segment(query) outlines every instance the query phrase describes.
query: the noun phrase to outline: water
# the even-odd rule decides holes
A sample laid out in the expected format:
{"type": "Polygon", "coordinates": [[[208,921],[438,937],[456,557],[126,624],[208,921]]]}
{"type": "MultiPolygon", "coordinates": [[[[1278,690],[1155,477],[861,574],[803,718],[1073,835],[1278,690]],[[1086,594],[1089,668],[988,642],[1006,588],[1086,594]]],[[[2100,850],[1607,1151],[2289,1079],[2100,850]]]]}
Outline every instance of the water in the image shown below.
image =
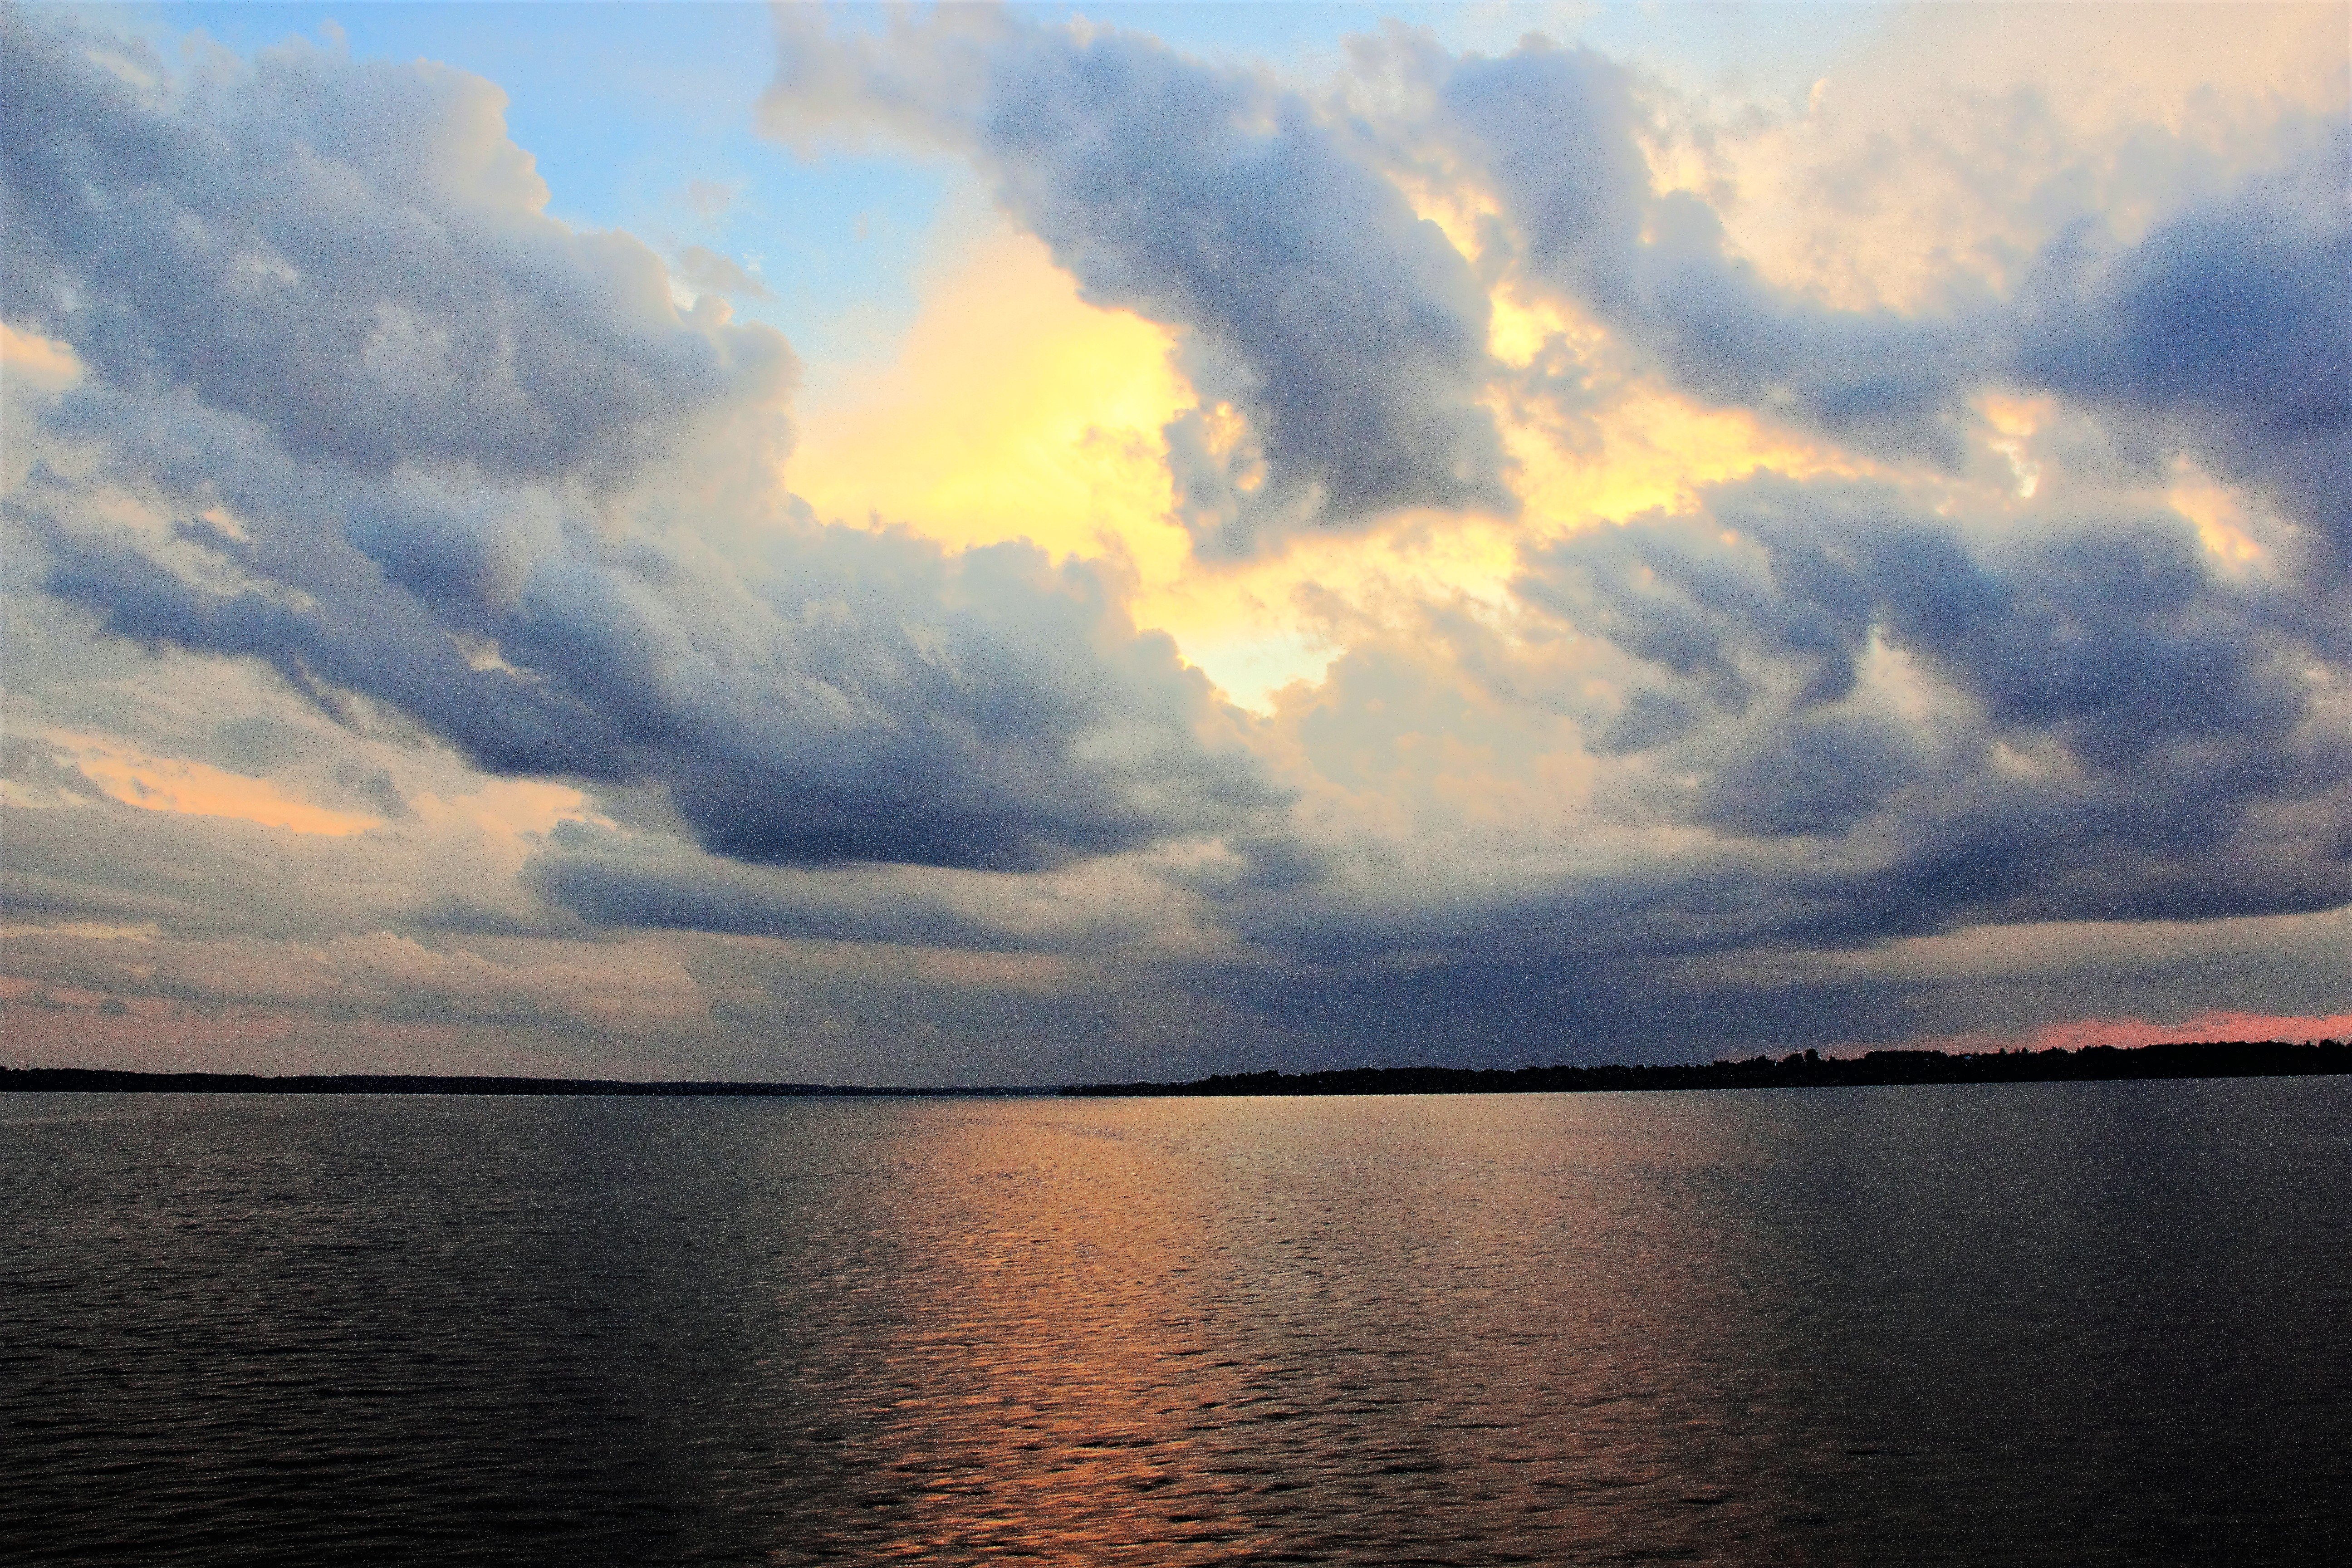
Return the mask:
{"type": "Polygon", "coordinates": [[[2234,1563],[2352,1562],[2352,1083],[2329,1079],[1627,1095],[1231,1100],[800,1101],[10,1096],[0,1110],[0,1555],[43,1563],[2234,1563]]]}

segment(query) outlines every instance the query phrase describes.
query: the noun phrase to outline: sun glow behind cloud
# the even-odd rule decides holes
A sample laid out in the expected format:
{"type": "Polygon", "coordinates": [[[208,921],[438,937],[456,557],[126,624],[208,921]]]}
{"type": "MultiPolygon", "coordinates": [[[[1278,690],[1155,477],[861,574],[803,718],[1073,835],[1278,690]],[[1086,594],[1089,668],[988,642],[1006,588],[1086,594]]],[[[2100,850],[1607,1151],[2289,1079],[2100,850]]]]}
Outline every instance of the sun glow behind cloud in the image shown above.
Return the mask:
{"type": "MultiPolygon", "coordinates": [[[[1833,451],[1773,430],[1745,410],[1705,408],[1660,386],[1636,387],[1600,406],[1574,448],[1498,395],[1492,405],[1509,447],[1525,515],[1507,521],[1408,509],[1366,527],[1305,533],[1282,553],[1238,563],[1202,562],[1174,516],[1161,432],[1196,397],[1176,366],[1172,334],[1128,312],[1091,306],[1036,240],[998,227],[964,241],[939,263],[922,310],[887,363],[820,377],[797,408],[798,439],[783,480],[823,517],[904,527],[953,548],[1028,540],[1056,555],[1107,558],[1126,587],[1128,610],[1139,627],[1163,631],[1236,702],[1264,710],[1280,688],[1319,679],[1335,646],[1330,629],[1302,604],[1346,605],[1360,617],[1419,597],[1499,605],[1526,543],[1688,502],[1702,487],[1761,469],[1801,475],[1866,472],[1833,451]]],[[[1554,307],[1497,300],[1493,339],[1500,361],[1523,367],[1548,342],[1580,330],[1554,307]]]]}
{"type": "Polygon", "coordinates": [[[1186,402],[1164,330],[1128,313],[1090,308],[1033,238],[1000,230],[985,234],[948,259],[890,364],[820,380],[798,409],[800,439],[784,478],[823,516],[902,525],[956,547],[1027,538],[1058,555],[1123,552],[1154,578],[1178,571],[1186,541],[1167,521],[1169,487],[1159,459],[1159,430],[1186,402]]]}

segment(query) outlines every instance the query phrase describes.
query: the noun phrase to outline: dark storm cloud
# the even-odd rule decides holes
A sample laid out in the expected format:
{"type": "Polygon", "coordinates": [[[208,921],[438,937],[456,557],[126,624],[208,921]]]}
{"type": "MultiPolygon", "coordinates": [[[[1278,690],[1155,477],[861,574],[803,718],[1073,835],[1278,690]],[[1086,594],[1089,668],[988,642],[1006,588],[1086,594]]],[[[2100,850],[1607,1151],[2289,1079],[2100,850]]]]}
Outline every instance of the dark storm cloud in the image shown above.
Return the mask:
{"type": "Polygon", "coordinates": [[[1769,942],[1736,953],[1592,954],[1568,934],[1617,911],[1602,904],[1518,910],[1480,941],[1411,955],[1411,962],[1270,960],[1259,965],[1203,965],[1181,978],[1267,1030],[1226,1057],[1227,1068],[1699,1061],[1822,1047],[1902,1047],[1941,1035],[2027,1033],[2053,1018],[2126,1016],[2167,1020],[2221,1008],[2325,1015],[2343,1010],[2342,928],[2301,927],[2249,942],[2168,942],[2155,950],[2070,953],[2063,969],[2042,968],[2018,954],[1985,972],[1942,973],[1905,964],[1827,971],[1769,942]],[[1550,945],[1528,938],[1531,931],[1553,935],[1550,945]]]}
{"type": "Polygon", "coordinates": [[[1206,993],[1294,1036],[1297,1066],[1444,1065],[1514,1067],[1531,1064],[1679,1062],[1859,1041],[1897,1042],[1916,1034],[1916,1012],[1904,990],[1880,984],[1741,984],[1698,973],[1664,973],[1655,963],[1599,965],[1575,953],[1506,952],[1449,953],[1444,961],[1391,969],[1355,964],[1319,968],[1284,963],[1194,975],[1206,993]]]}
{"type": "Polygon", "coordinates": [[[953,556],[911,537],[824,527],[775,510],[758,451],[737,459],[753,493],[731,498],[647,448],[630,491],[608,459],[694,416],[753,417],[787,359],[780,339],[674,312],[658,263],[630,242],[574,233],[541,216],[524,156],[502,138],[488,86],[438,68],[362,66],[298,47],[147,98],[93,58],[102,42],[12,20],[8,52],[10,315],[68,338],[98,371],[49,410],[47,428],[92,455],[86,473],[42,468],[9,502],[42,584],[130,642],[260,661],[338,719],[363,723],[371,702],[449,742],[486,772],[657,787],[709,850],[771,864],[877,861],[1028,869],[1253,821],[1280,802],[1244,755],[1203,739],[1220,721],[1207,686],[1162,636],[1137,636],[1092,570],[1013,545],[953,556]],[[386,310],[415,312],[437,360],[388,379],[377,360],[386,310]],[[661,485],[701,484],[685,524],[661,485]],[[119,525],[142,508],[173,520],[163,533],[119,525]]]}
{"type": "Polygon", "coordinates": [[[1435,226],[1413,218],[1391,173],[1486,188],[1500,210],[1485,226],[1481,267],[1528,291],[1568,300],[1611,332],[1608,354],[1707,403],[1750,408],[1871,453],[1962,464],[1984,390],[2051,390],[2102,414],[2125,447],[2189,451],[2219,474],[2259,486],[2311,525],[2315,570],[2346,571],[2347,254],[2344,128],[2283,114],[2277,166],[2122,245],[2086,209],[2020,262],[2010,292],[1955,268],[1916,310],[1840,309],[1769,280],[1740,255],[1706,197],[1656,188],[1643,148],[1652,113],[1633,73],[1596,51],[1531,39],[1507,57],[1449,56],[1425,37],[1399,33],[1360,46],[1359,68],[1397,88],[1368,107],[1318,106],[1253,74],[1197,63],[1135,36],[941,20],[894,30],[887,47],[788,19],[782,66],[762,107],[778,133],[806,139],[848,122],[894,121],[966,146],[995,177],[1005,210],[1046,240],[1092,300],[1179,326],[1202,406],[1168,426],[1168,456],[1180,505],[1204,554],[1248,554],[1287,528],[1412,503],[1512,510],[1484,395],[1499,388],[1573,447],[1599,371],[1559,340],[1507,375],[1486,356],[1483,285],[1435,226]],[[1244,416],[1234,429],[1211,415],[1222,400],[1244,416]]]}
{"type": "Polygon", "coordinates": [[[95,374],[125,389],[186,388],[209,406],[253,419],[289,452],[381,472],[404,463],[464,463],[500,474],[536,475],[621,464],[704,412],[776,390],[793,372],[792,355],[773,331],[672,312],[661,261],[627,236],[577,234],[541,214],[545,188],[502,129],[503,95],[488,82],[433,64],[362,62],[298,45],[264,52],[249,68],[215,60],[173,86],[143,47],[11,13],[0,58],[0,137],[7,239],[0,300],[8,320],[70,343],[95,374]]]}
{"type": "MultiPolygon", "coordinates": [[[[1293,887],[1244,889],[1218,907],[1248,957],[1200,962],[1181,982],[1349,1060],[1669,1059],[2035,1023],[2038,1005],[2113,1010],[2118,984],[2152,1017],[2219,1005],[2329,1012],[2343,1005],[2341,963],[2310,948],[2200,966],[2117,957],[2018,983],[2032,1005],[1868,959],[1890,942],[2045,922],[2199,922],[2336,912],[2352,897],[2352,760],[2346,663],[2309,626],[2352,615],[2344,593],[2295,578],[2225,569],[2177,515],[2040,510],[1991,522],[1943,516],[1905,491],[1875,483],[1761,478],[1710,490],[1690,515],[1649,517],[1527,552],[1518,598],[1586,654],[1558,668],[1622,693],[1616,712],[1544,703],[1531,664],[1461,671],[1500,700],[1566,714],[1584,729],[1599,768],[1579,834],[1590,868],[1549,877],[1510,856],[1443,878],[1349,847],[1349,874],[1293,887]]],[[[1318,714],[1430,705],[1445,653],[1432,637],[1427,668],[1351,656],[1338,661],[1297,732],[1311,751],[1318,714]]]]}
{"type": "Polygon", "coordinates": [[[1976,538],[1881,486],[1761,479],[1712,491],[1702,515],[1643,520],[1530,552],[1522,597],[1604,637],[1654,671],[1646,705],[1630,705],[1607,750],[1658,752],[1699,781],[1679,810],[1743,836],[1843,835],[1874,816],[1900,844],[1880,890],[1848,889],[1856,929],[1924,929],[1976,919],[2141,918],[2163,912],[2259,913],[2323,907],[2347,893],[2341,815],[2324,810],[2352,776],[2352,752],[2337,721],[2345,667],[2305,626],[2352,609],[2335,593],[2316,610],[2309,584],[2224,578],[2180,518],[2042,518],[2042,526],[1976,538]],[[1857,691],[1861,664],[1875,649],[1900,657],[1950,700],[1924,720],[1857,691]],[[2257,830],[2275,812],[2305,813],[2293,832],[2257,830]]]}
{"type": "MultiPolygon", "coordinates": [[[[2161,958],[2138,937],[2105,954],[2070,952],[2064,934],[2043,940],[2064,962],[2037,970],[2025,945],[1993,968],[2007,978],[1940,979],[1932,963],[1871,956],[1900,938],[1955,936],[1971,926],[2095,920],[2203,923],[2239,915],[2339,912],[2351,889],[2341,811],[2323,807],[2276,829],[2244,816],[2228,839],[2183,847],[2180,826],[2120,790],[2086,799],[2035,788],[1988,788],[1936,805],[1903,824],[1857,824],[1847,838],[1782,855],[1769,842],[1727,838],[1698,852],[1685,847],[1513,894],[1462,886],[1409,893],[1362,884],[1245,903],[1223,912],[1250,957],[1178,966],[1177,982],[1297,1037],[1300,1063],[1685,1060],[1858,1042],[1897,1044],[1927,1034],[2031,1026],[2053,1016],[2126,1010],[2158,1018],[2219,1007],[2331,1013],[2345,1005],[2341,921],[2224,952],[2189,940],[2161,958]]],[[[1751,833],[1804,825],[1761,820],[1751,833]]]]}
{"type": "MultiPolygon", "coordinates": [[[[339,716],[354,692],[418,721],[488,772],[657,786],[713,852],[774,864],[866,860],[1029,869],[1245,822],[1279,802],[1244,756],[1203,743],[1214,710],[1204,678],[1184,668],[1169,639],[1129,629],[1093,572],[1013,544],[952,556],[911,537],[778,521],[721,564],[683,544],[646,540],[577,553],[555,532],[494,596],[473,568],[471,521],[501,498],[319,474],[214,428],[203,443],[207,495],[228,501],[246,536],[184,521],[173,542],[198,563],[184,569],[142,543],[75,529],[68,493],[17,503],[49,557],[45,586],[94,614],[103,632],[146,645],[259,659],[339,716]],[[319,528],[320,515],[347,519],[341,531],[319,528]]],[[[116,458],[149,478],[179,468],[184,454],[130,439],[131,421],[117,422],[116,458]]]]}
{"type": "Polygon", "coordinates": [[[772,869],[712,860],[673,840],[645,835],[627,836],[574,822],[559,827],[525,871],[524,884],[539,897],[601,929],[650,928],[1006,952],[1071,952],[1117,946],[1144,933],[1142,922],[1042,888],[1030,879],[965,876],[953,879],[893,868],[815,872],[772,869]]]}
{"type": "Polygon", "coordinates": [[[922,46],[957,64],[916,83],[901,51],[887,58],[788,26],[783,61],[765,104],[771,124],[790,133],[811,116],[810,101],[866,98],[893,106],[969,148],[994,177],[1004,210],[1045,241],[1089,300],[1181,329],[1183,363],[1204,403],[1166,430],[1180,510],[1204,555],[1251,555],[1288,530],[1417,505],[1515,512],[1497,430],[1477,401],[1496,371],[1486,353],[1487,299],[1463,257],[1300,97],[1252,74],[1191,60],[1144,37],[1009,26],[990,37],[946,30],[922,46]],[[1241,430],[1222,431],[1212,410],[1223,402],[1241,415],[1241,430]]]}

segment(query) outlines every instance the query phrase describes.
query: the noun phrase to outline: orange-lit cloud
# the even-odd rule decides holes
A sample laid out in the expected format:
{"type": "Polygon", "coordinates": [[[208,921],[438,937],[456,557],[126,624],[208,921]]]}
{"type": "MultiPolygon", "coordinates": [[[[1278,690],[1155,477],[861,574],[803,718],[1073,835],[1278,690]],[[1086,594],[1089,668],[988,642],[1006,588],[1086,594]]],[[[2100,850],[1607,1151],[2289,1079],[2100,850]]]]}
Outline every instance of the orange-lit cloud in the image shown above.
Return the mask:
{"type": "Polygon", "coordinates": [[[488,779],[476,790],[446,799],[433,794],[420,794],[409,803],[415,815],[429,826],[453,825],[471,827],[493,838],[512,838],[548,832],[565,820],[583,820],[610,827],[609,820],[587,809],[584,793],[572,786],[529,779],[488,779]]]}
{"type": "Polygon", "coordinates": [[[84,736],[56,734],[47,737],[73,759],[84,774],[117,801],[148,810],[233,818],[299,833],[338,837],[352,835],[381,826],[382,818],[326,808],[292,795],[272,781],[233,773],[196,761],[154,757],[84,736]]]}
{"type": "Polygon", "coordinates": [[[0,322],[0,374],[11,379],[26,378],[46,385],[60,384],[79,374],[79,361],[68,345],[0,322]]]}

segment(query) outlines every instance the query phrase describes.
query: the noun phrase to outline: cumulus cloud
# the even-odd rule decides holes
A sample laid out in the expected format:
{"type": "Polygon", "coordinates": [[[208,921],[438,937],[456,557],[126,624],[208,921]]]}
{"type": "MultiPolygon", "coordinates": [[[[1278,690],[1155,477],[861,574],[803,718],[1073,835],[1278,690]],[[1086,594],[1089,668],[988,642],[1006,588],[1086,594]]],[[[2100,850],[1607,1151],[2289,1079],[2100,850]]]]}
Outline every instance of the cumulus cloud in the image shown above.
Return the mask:
{"type": "MultiPolygon", "coordinates": [[[[2190,1012],[2203,986],[2298,996],[2325,1010],[2341,994],[2339,911],[2352,893],[2352,671],[2311,633],[2310,584],[2227,571],[2184,519],[2160,511],[1951,518],[1887,483],[1762,478],[1709,490],[1694,508],[1527,549],[1515,596],[1534,620],[1516,643],[1465,647],[1440,622],[1376,658],[1351,653],[1291,719],[1305,752],[1418,820],[1385,844],[1360,836],[1335,847],[1338,874],[1298,888],[1246,890],[1218,910],[1256,961],[1200,963],[1190,983],[1276,1022],[1413,1056],[1688,1055],[1738,1046],[1893,1040],[2011,1014],[1989,984],[1931,983],[1830,958],[2002,926],[2063,931],[2100,921],[2284,921],[2302,933],[2292,955],[2168,961],[2168,994],[2190,1012]],[[1582,781],[1549,821],[1496,736],[1515,707],[1519,735],[1587,752],[1580,773],[1556,760],[1533,778],[1582,781]],[[1411,758],[1449,738],[1466,756],[1416,782],[1402,764],[1376,779],[1361,772],[1373,715],[1411,758]],[[1477,788],[1528,813],[1508,826],[1469,819],[1459,803],[1477,788]]],[[[2129,954],[2107,951],[2067,982],[2129,969],[2129,954]]],[[[2323,593],[2329,616],[2352,612],[2340,593],[2323,593]]]]}
{"type": "Polygon", "coordinates": [[[760,299],[769,298],[769,290],[760,279],[741,265],[702,246],[688,246],[677,256],[678,275],[698,289],[732,297],[760,299]]]}
{"type": "Polygon", "coordinates": [[[2049,391],[2133,418],[2157,455],[2179,449],[2332,524],[2311,546],[2341,568],[2339,473],[2348,454],[2338,366],[2345,358],[2345,140],[2340,122],[2286,110],[2270,142],[2285,162],[2216,195],[2209,158],[2178,139],[2060,154],[2028,192],[2042,236],[2001,269],[1978,256],[1947,261],[1905,305],[1843,306],[1767,275],[1734,239],[1713,195],[1663,186],[1653,167],[1662,90],[1620,60],[1533,37],[1504,56],[1449,55],[1426,36],[1397,32],[1357,47],[1355,78],[1319,100],[1259,73],[1189,59],[1144,37],[946,12],[894,17],[883,35],[830,31],[814,11],[786,16],[780,69],[761,105],[770,131],[800,142],[879,128],[947,142],[976,160],[1008,215],[1044,238],[1091,300],[1175,326],[1200,403],[1163,432],[1179,510],[1204,557],[1249,556],[1299,528],[1411,506],[1517,511],[1489,402],[1498,391],[1575,447],[1608,376],[1651,373],[1701,403],[1750,409],[1865,454],[1959,469],[1985,433],[1976,401],[1988,391],[2049,391]],[[1560,303],[1605,330],[1605,342],[1573,350],[1558,336],[1507,372],[1486,351],[1490,308],[1482,278],[1560,303]],[[2104,233],[2093,162],[2169,166],[2172,219],[2129,245],[2104,233]],[[1477,271],[1434,225],[1415,216],[1405,186],[1438,186],[1480,220],[1477,271]]]}
{"type": "Polygon", "coordinates": [[[1697,193],[1657,190],[1641,140],[1646,115],[1628,68],[1589,47],[1560,48],[1535,37],[1508,56],[1447,58],[1425,48],[1412,64],[1430,91],[1433,131],[1454,145],[1464,169],[1490,186],[1506,219],[1507,256],[1526,287],[1567,299],[1619,333],[1685,391],[1712,402],[1755,407],[1864,447],[1957,460],[1964,394],[1998,353],[1979,291],[1956,279],[1948,298],[1928,311],[1839,310],[1772,285],[1729,245],[1720,216],[1697,193]]]}
{"type": "Polygon", "coordinates": [[[2138,418],[2158,448],[2188,451],[2235,479],[2262,486],[2326,533],[2313,547],[2341,574],[2346,516],[2342,478],[2352,459],[2342,366],[2352,359],[2352,244],[2344,196],[2352,154],[2341,116],[2275,109],[2264,166],[2219,182],[2197,146],[2143,135],[2117,154],[2177,210],[2146,236],[2120,241],[2097,205],[2093,151],[2061,159],[2012,201],[2033,207],[2045,236],[2000,277],[1982,264],[1948,263],[1908,308],[1836,306],[1769,278],[1734,243],[1712,197],[1658,184],[1646,148],[1659,134],[1643,85],[1628,67],[1584,46],[1566,49],[1533,37],[1507,57],[1447,57],[1430,44],[1397,45],[1426,96],[1429,132],[1453,153],[1458,175],[1486,184],[1501,210],[1494,261],[1522,288],[1587,312],[1687,395],[1756,410],[1872,453],[1960,463],[1975,396],[1987,388],[2042,389],[2138,418]]]}
{"type": "Polygon", "coordinates": [[[131,393],[180,389],[209,407],[253,421],[289,454],[383,474],[403,465],[455,464],[496,476],[537,477],[616,467],[712,409],[775,392],[793,373],[790,351],[772,330],[730,325],[719,312],[675,313],[659,258],[628,236],[577,233],[544,216],[545,186],[503,131],[503,95],[488,82],[441,66],[358,61],[298,44],[265,52],[250,65],[214,58],[174,79],[140,44],[12,13],[0,74],[7,242],[0,300],[8,320],[68,343],[97,376],[131,393]]]}
{"type": "Polygon", "coordinates": [[[1180,513],[1205,557],[1246,557],[1302,526],[1357,521],[1406,506],[1516,510],[1497,430],[1479,400],[1495,372],[1486,352],[1488,301],[1465,261],[1303,96],[1254,73],[1197,62],[1140,35],[971,21],[947,14],[928,28],[898,24],[886,39],[828,36],[820,21],[786,18],[780,73],[762,103],[773,132],[804,141],[835,127],[887,122],[918,130],[966,149],[989,173],[1004,210],[1044,240],[1094,304],[1130,310],[1181,331],[1181,362],[1202,402],[1165,431],[1180,513]]]}
{"type": "Polygon", "coordinates": [[[2331,630],[2352,617],[2345,593],[2287,567],[2251,570],[2208,549],[2191,522],[2158,503],[2093,495],[1956,508],[1948,486],[1765,476],[1706,490],[1689,507],[1526,547],[1507,620],[1430,609],[1423,627],[1354,648],[1276,722],[1317,776],[1298,819],[1321,842],[1329,873],[1300,886],[1238,886],[1218,898],[1216,915],[1244,948],[1184,966],[1186,984],[1356,1059],[1685,1058],[1725,1049],[1885,1043],[2022,1017],[2061,993],[2087,1000],[2108,984],[2158,988],[2184,1017],[2216,991],[2329,1010],[2342,1000],[2342,910],[2352,894],[2352,678],[2331,630]],[[1935,978],[1933,947],[1998,931],[2042,931],[2064,960],[2008,998],[1990,979],[1935,978]],[[2132,921],[2175,931],[2179,950],[2158,966],[2113,941],[2077,952],[2076,931],[2122,931],[2132,921]],[[2220,959],[2179,933],[2229,921],[2295,937],[2220,959]]]}
{"type": "Polygon", "coordinates": [[[43,585],[132,643],[259,660],[329,711],[358,723],[354,696],[425,727],[485,771],[654,786],[714,852],[769,863],[895,862],[1029,868],[1246,822],[1280,804],[1244,754],[1217,742],[1209,689],[1164,637],[1136,635],[1093,570],[1014,545],[955,556],[907,536],[820,526],[751,484],[723,497],[683,467],[688,416],[732,422],[733,468],[757,472],[781,427],[768,405],[789,355],[774,334],[673,310],[657,261],[625,238],[577,235],[539,214],[543,194],[499,126],[493,89],[440,68],[362,66],[299,46],[141,95],[100,60],[106,40],[17,23],[10,47],[10,262],[8,310],[73,342],[98,374],[55,409],[47,428],[83,451],[81,474],[44,468],[9,503],[42,557],[43,585]],[[416,313],[432,374],[384,379],[385,311],[416,313]],[[658,423],[669,445],[620,474],[612,460],[658,423]],[[112,208],[127,205],[161,248],[122,243],[112,208]],[[244,282],[252,256],[289,256],[292,282],[264,266],[266,289],[244,282]],[[191,233],[219,242],[182,269],[170,245],[191,233]]]}
{"type": "MultiPolygon", "coordinates": [[[[2229,578],[2179,516],[2039,517],[2040,526],[1971,531],[1879,484],[1762,479],[1711,491],[1701,512],[1598,531],[1529,553],[1521,595],[1594,631],[1655,673],[1602,740],[1620,753],[1660,752],[1664,773],[1696,780],[1671,809],[1737,836],[1848,835],[1876,820],[1893,836],[1880,891],[1849,890],[1854,931],[1917,930],[1973,920],[2124,918],[2191,909],[2212,915],[2326,908],[2350,895],[2338,800],[2352,774],[2343,661],[2309,634],[2308,584],[2229,578]]],[[[2341,594],[2324,595],[2337,619],[2352,610],[2341,594]]]]}
{"type": "Polygon", "coordinates": [[[2352,380],[2345,370],[2352,362],[2352,136],[2339,117],[2325,122],[2289,115],[2279,129],[2283,157],[2219,195],[2189,205],[2128,247],[2085,221],[2047,249],[2025,289],[2016,376],[2133,425],[2155,446],[2189,451],[2215,471],[2255,488],[2307,528],[2297,564],[2336,587],[2346,584],[2352,534],[2352,380]]]}
{"type": "Polygon", "coordinates": [[[115,424],[112,458],[181,513],[154,544],[79,525],[71,490],[34,486],[18,504],[48,558],[45,586],[94,614],[105,633],[143,644],[258,659],[338,714],[354,692],[420,722],[488,772],[657,785],[711,849],[747,859],[807,863],[865,859],[1029,868],[1236,824],[1279,804],[1244,755],[1204,739],[1216,723],[1205,679],[1184,668],[1166,637],[1138,636],[1118,614],[1096,572],[1014,544],[953,556],[916,539],[779,520],[722,561],[688,533],[606,540],[552,499],[313,470],[197,412],[145,440],[115,424]],[[233,513],[238,531],[186,514],[207,503],[233,513]]]}

